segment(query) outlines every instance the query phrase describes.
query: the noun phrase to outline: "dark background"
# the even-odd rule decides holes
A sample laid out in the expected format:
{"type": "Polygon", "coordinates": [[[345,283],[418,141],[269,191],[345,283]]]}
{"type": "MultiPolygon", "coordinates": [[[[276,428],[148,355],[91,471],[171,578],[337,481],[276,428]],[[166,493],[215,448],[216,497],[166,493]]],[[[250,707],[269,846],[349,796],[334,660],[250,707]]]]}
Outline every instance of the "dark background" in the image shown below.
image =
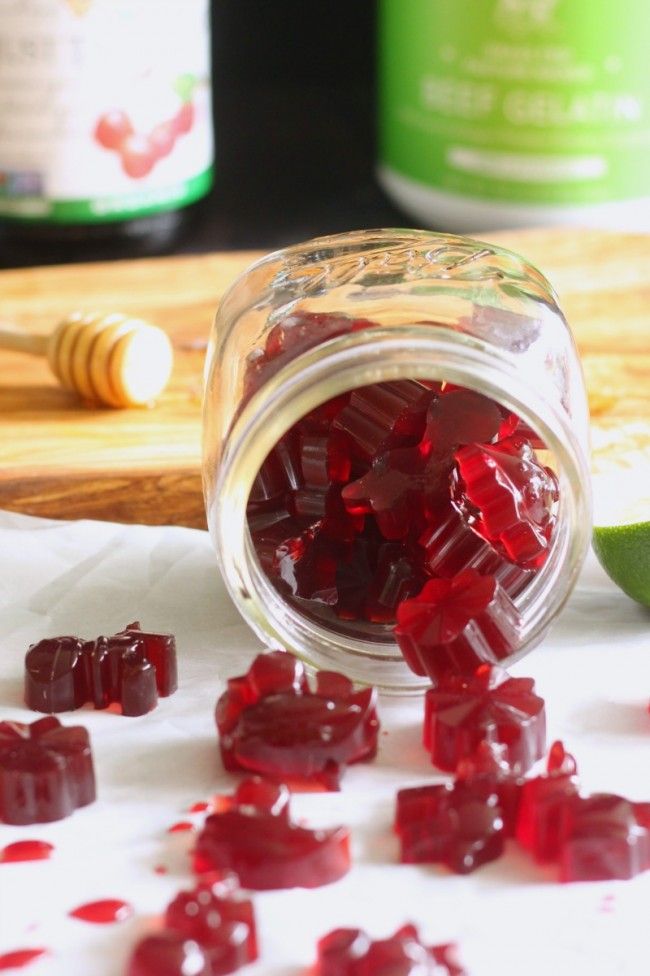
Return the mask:
{"type": "Polygon", "coordinates": [[[127,239],[93,242],[87,239],[70,243],[19,242],[0,236],[0,267],[137,256],[148,251],[187,253],[221,249],[274,248],[316,235],[367,227],[404,225],[410,222],[389,203],[375,182],[375,0],[323,0],[309,4],[302,0],[212,0],[213,86],[216,145],[216,182],[210,197],[196,206],[191,222],[172,246],[145,248],[127,239]]]}

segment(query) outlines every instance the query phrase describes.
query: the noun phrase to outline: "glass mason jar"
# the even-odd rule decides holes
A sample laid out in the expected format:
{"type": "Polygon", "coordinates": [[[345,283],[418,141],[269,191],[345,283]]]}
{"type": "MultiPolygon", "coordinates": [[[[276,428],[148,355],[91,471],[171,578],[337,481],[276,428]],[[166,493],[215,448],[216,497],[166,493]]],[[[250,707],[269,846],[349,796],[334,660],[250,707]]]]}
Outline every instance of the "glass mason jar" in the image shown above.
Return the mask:
{"type": "Polygon", "coordinates": [[[252,265],[230,288],[219,306],[208,351],[204,411],[204,486],[208,523],[227,589],[246,621],[267,646],[291,649],[312,665],[343,671],[351,678],[394,691],[418,690],[430,682],[408,670],[390,625],[313,613],[306,601],[294,600],[259,557],[246,521],[248,498],[265,496],[258,474],[269,454],[302,417],[358,388],[409,380],[437,389],[436,381],[472,390],[495,401],[546,449],[539,456],[558,477],[554,524],[545,561],[513,600],[520,617],[520,640],[515,652],[500,663],[509,664],[539,643],[571,593],[590,541],[590,493],[588,463],[588,410],[577,350],[551,286],[541,273],[514,254],[493,245],[463,238],[409,230],[374,230],[324,237],[275,252],[252,265]],[[306,314],[309,324],[269,367],[265,365],[271,345],[277,353],[278,328],[306,314]],[[331,328],[334,316],[348,328],[331,328]]]}

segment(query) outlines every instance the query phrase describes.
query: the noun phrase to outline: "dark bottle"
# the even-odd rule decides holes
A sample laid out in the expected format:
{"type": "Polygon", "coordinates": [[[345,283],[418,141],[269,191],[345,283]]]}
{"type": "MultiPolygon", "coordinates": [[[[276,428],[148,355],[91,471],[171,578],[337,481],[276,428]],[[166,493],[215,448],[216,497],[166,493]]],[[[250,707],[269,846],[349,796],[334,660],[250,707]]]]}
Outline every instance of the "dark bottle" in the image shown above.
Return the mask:
{"type": "Polygon", "coordinates": [[[149,253],[170,247],[194,206],[211,188],[213,176],[213,142],[211,101],[209,0],[3,0],[0,21],[0,217],[4,250],[13,256],[74,258],[115,253],[149,253]]]}

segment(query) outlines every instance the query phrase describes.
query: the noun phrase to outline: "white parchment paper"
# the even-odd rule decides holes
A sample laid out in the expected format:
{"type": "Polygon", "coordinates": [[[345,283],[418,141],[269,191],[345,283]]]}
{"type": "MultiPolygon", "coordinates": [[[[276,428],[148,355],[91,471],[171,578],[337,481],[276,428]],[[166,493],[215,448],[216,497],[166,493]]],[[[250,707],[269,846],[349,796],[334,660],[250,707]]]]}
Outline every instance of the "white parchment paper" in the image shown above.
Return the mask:
{"type": "MultiPolygon", "coordinates": [[[[192,834],[167,832],[180,819],[201,823],[201,815],[187,814],[188,806],[229,789],[233,781],[221,769],[213,720],[213,707],[227,677],[244,671],[259,648],[224,592],[207,535],[193,530],[34,519],[0,512],[0,718],[28,721],[37,717],[22,706],[22,664],[27,646],[44,636],[75,633],[89,638],[121,629],[129,620],[140,619],[145,628],[177,634],[180,690],[148,715],[134,719],[86,708],[61,717],[66,724],[83,723],[92,735],[99,801],[59,823],[20,828],[0,824],[0,846],[31,837],[55,844],[54,856],[47,862],[0,864],[0,953],[31,946],[46,946],[51,953],[23,971],[30,976],[119,976],[133,946],[177,891],[191,882],[188,857],[192,834]],[[87,900],[120,897],[134,905],[135,916],[119,925],[97,926],[72,919],[67,912],[87,900]]],[[[353,832],[354,867],[346,879],[318,890],[254,894],[261,949],[261,961],[244,971],[251,976],[301,973],[313,961],[316,939],[335,926],[362,926],[379,939],[410,919],[430,942],[457,940],[469,972],[476,976],[624,976],[650,974],[650,872],[630,882],[558,885],[554,869],[539,868],[513,844],[504,858],[467,877],[456,877],[436,867],[399,866],[391,824],[396,789],[433,781],[437,775],[420,745],[421,701],[388,699],[381,701],[382,736],[378,761],[349,768],[340,794],[307,794],[294,797],[294,813],[316,825],[347,824],[353,832]]],[[[572,598],[545,644],[511,670],[535,678],[547,705],[550,737],[561,737],[576,756],[585,789],[621,792],[633,799],[650,799],[650,614],[618,592],[591,557],[572,598]]]]}

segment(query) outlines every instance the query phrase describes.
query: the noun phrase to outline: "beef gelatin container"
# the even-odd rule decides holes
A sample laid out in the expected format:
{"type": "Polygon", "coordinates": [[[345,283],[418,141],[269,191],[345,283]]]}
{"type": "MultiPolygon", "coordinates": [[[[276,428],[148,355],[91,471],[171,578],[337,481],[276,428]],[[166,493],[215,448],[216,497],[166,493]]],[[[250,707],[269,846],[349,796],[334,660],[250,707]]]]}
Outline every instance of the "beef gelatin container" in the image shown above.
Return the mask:
{"type": "Polygon", "coordinates": [[[204,407],[204,487],[208,525],[228,591],[245,620],[268,647],[290,649],[314,666],[342,671],[351,678],[394,692],[422,689],[431,679],[410,671],[395,640],[394,618],[399,600],[414,596],[428,576],[452,575],[448,568],[495,566],[497,579],[517,579],[509,595],[518,615],[518,641],[497,662],[507,665],[540,643],[573,588],[589,544],[591,523],[588,457],[588,408],[575,342],[551,286],[541,273],[517,255],[482,241],[412,230],[371,230],[320,238],[278,251],[256,262],[235,281],[220,303],[209,344],[204,407]],[[396,522],[358,513],[347,497],[370,470],[381,490],[391,483],[390,467],[418,457],[440,402],[459,388],[492,411],[497,404],[508,444],[535,456],[536,471],[554,486],[540,537],[544,551],[534,564],[502,563],[503,547],[486,543],[480,513],[464,504],[451,453],[440,484],[446,509],[419,504],[431,487],[422,481],[396,522]],[[425,548],[446,518],[457,520],[444,549],[425,548]],[[463,561],[459,532],[474,554],[463,561]],[[422,577],[420,558],[426,556],[428,568],[422,577]]]}

